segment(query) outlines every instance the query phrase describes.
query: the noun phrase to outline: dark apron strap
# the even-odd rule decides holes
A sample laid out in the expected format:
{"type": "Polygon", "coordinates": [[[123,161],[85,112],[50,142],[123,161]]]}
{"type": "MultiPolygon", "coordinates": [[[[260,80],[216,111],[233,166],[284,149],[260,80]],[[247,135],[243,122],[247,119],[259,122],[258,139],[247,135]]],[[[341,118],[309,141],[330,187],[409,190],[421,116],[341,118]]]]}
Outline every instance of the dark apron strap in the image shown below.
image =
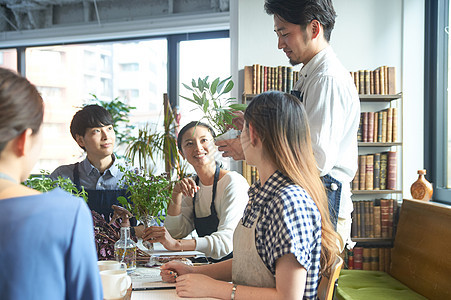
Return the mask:
{"type": "MultiPolygon", "coordinates": [[[[217,183],[219,180],[220,167],[218,163],[216,163],[216,168],[214,178],[212,194],[212,199],[210,208],[211,214],[212,215],[216,216],[217,215],[214,203],[215,198],[216,194],[217,187],[217,183]]],[[[195,201],[197,194],[196,192],[193,198],[193,209],[194,217],[196,220],[195,205],[195,201]]],[[[199,185],[199,178],[197,175],[195,181],[196,185],[199,185]]],[[[216,228],[215,232],[217,230],[216,228]]]]}

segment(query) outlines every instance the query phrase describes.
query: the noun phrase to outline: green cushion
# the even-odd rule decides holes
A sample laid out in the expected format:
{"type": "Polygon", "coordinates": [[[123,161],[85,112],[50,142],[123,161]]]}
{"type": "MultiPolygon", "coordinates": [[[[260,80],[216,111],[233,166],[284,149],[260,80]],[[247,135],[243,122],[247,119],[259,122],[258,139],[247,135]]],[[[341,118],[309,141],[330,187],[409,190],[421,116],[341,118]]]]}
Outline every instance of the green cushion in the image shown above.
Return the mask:
{"type": "Polygon", "coordinates": [[[400,300],[404,299],[408,300],[423,299],[428,299],[410,289],[399,281],[395,279],[385,272],[377,271],[349,270],[341,270],[338,281],[338,287],[336,293],[336,298],[342,300],[356,299],[369,300],[376,299],[391,300],[389,299],[400,300]]]}

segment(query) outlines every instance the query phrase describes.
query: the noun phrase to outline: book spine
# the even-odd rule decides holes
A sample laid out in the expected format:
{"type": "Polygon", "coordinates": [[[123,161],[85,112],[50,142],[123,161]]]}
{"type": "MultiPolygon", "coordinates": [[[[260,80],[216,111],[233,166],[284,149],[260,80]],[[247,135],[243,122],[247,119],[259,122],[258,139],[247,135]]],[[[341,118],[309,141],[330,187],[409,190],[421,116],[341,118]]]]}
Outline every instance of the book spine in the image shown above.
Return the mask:
{"type": "Polygon", "coordinates": [[[361,205],[361,201],[357,201],[356,204],[356,209],[357,227],[357,237],[362,237],[361,225],[362,221],[361,205]]]}
{"type": "Polygon", "coordinates": [[[372,71],[368,71],[369,73],[370,89],[370,94],[374,94],[374,73],[372,71]]]}
{"type": "Polygon", "coordinates": [[[375,94],[381,94],[380,87],[380,71],[381,70],[377,69],[374,71],[375,75],[375,94]]]}
{"type": "Polygon", "coordinates": [[[353,249],[351,249],[347,251],[348,261],[348,269],[352,270],[353,268],[354,270],[354,253],[353,249]]]}
{"type": "Polygon", "coordinates": [[[365,92],[365,78],[364,71],[362,70],[357,71],[359,72],[359,94],[364,94],[365,92]]]}
{"type": "Polygon", "coordinates": [[[360,175],[359,182],[359,189],[361,190],[365,190],[366,182],[366,155],[359,155],[360,160],[359,161],[359,177],[360,175]]]}
{"type": "Polygon", "coordinates": [[[382,143],[386,143],[387,141],[387,111],[385,110],[383,111],[382,112],[382,143]]]}
{"type": "Polygon", "coordinates": [[[369,224],[368,229],[369,227],[368,237],[373,238],[374,238],[374,201],[368,201],[369,203],[369,224]]]}
{"type": "Polygon", "coordinates": [[[373,125],[373,135],[372,142],[377,142],[378,132],[378,112],[374,112],[373,125]]]}
{"type": "Polygon", "coordinates": [[[393,220],[394,222],[393,213],[394,199],[389,199],[389,210],[388,225],[388,237],[393,237],[393,220]]]}
{"type": "Polygon", "coordinates": [[[393,142],[392,141],[392,135],[393,135],[392,131],[393,127],[393,110],[392,108],[388,108],[387,111],[387,131],[386,135],[387,139],[387,143],[393,142]]]}
{"type": "Polygon", "coordinates": [[[369,70],[364,70],[364,78],[365,84],[364,82],[365,90],[365,94],[370,94],[371,89],[370,82],[370,74],[369,70]]]}
{"type": "Polygon", "coordinates": [[[365,220],[365,202],[363,201],[359,201],[360,222],[360,233],[359,237],[366,237],[366,232],[365,225],[366,227],[365,220]]]}
{"type": "Polygon", "coordinates": [[[379,67],[380,75],[380,94],[384,95],[386,94],[385,85],[385,74],[384,69],[383,67],[379,67]]]}
{"type": "Polygon", "coordinates": [[[374,222],[373,226],[374,230],[374,237],[377,238],[381,238],[381,210],[380,206],[374,206],[373,210],[374,218],[374,222]]]}
{"type": "Polygon", "coordinates": [[[371,226],[370,219],[371,219],[370,212],[370,201],[364,201],[364,222],[365,224],[364,229],[365,227],[364,236],[362,236],[366,238],[370,237],[370,230],[371,232],[370,224],[371,226]]]}
{"type": "Polygon", "coordinates": [[[258,68],[258,64],[254,64],[253,67],[253,77],[252,92],[253,94],[257,94],[257,76],[258,76],[257,72],[258,68]]]}
{"type": "Polygon", "coordinates": [[[363,138],[363,142],[368,142],[368,112],[362,112],[363,117],[363,129],[362,134],[363,138]]]}
{"type": "Polygon", "coordinates": [[[392,110],[393,110],[392,115],[392,140],[393,142],[397,142],[398,140],[398,114],[397,116],[398,111],[397,108],[394,107],[392,110]]]}
{"type": "Polygon", "coordinates": [[[378,119],[377,136],[377,142],[381,143],[382,141],[382,132],[383,128],[382,124],[383,118],[383,114],[382,112],[378,112],[378,119]]]}
{"type": "Polygon", "coordinates": [[[396,188],[397,166],[397,159],[396,154],[398,154],[394,151],[390,151],[388,152],[387,171],[387,189],[390,190],[395,190],[396,188]]]}
{"type": "Polygon", "coordinates": [[[264,74],[263,79],[263,91],[268,91],[268,66],[264,66],[263,70],[264,74]]]}
{"type": "Polygon", "coordinates": [[[396,79],[395,72],[396,74],[395,67],[387,67],[387,75],[388,87],[388,91],[387,91],[389,95],[395,95],[396,93],[396,79]]]}
{"type": "Polygon", "coordinates": [[[363,264],[363,248],[361,247],[354,247],[354,268],[358,270],[362,270],[363,264]]]}
{"type": "Polygon", "coordinates": [[[287,92],[289,93],[293,88],[293,68],[291,67],[287,67],[287,92]]]}
{"type": "Polygon", "coordinates": [[[389,206],[390,204],[389,199],[381,199],[380,202],[381,202],[380,206],[381,212],[381,237],[384,238],[388,238],[389,236],[388,228],[389,216],[389,206]]]}
{"type": "Polygon", "coordinates": [[[358,231],[357,227],[358,223],[357,219],[358,217],[357,215],[358,211],[357,202],[355,201],[353,201],[353,211],[351,215],[352,219],[351,232],[351,237],[353,238],[357,238],[358,236],[358,231]]]}
{"type": "Polygon", "coordinates": [[[363,248],[363,252],[362,263],[363,261],[362,268],[364,270],[371,270],[371,252],[370,248],[363,248]]]}
{"type": "Polygon", "coordinates": [[[379,266],[379,248],[371,248],[371,270],[376,271],[378,270],[379,266]]]}
{"type": "Polygon", "coordinates": [[[387,189],[386,185],[387,181],[388,154],[386,153],[381,153],[380,156],[380,189],[383,190],[387,189]]]}
{"type": "Polygon", "coordinates": [[[374,131],[374,112],[368,112],[368,119],[367,124],[368,122],[367,129],[367,142],[373,142],[374,140],[374,135],[373,137],[374,131]]]}
{"type": "Polygon", "coordinates": [[[244,69],[244,93],[247,94],[254,94],[253,85],[254,77],[253,70],[253,66],[245,66],[244,69]]]}
{"type": "Polygon", "coordinates": [[[391,248],[384,248],[385,254],[385,272],[390,272],[391,258],[391,248]]]}
{"type": "Polygon", "coordinates": [[[381,271],[385,272],[385,250],[386,249],[382,248],[377,249],[379,250],[379,265],[378,270],[381,271]]]}
{"type": "Polygon", "coordinates": [[[373,189],[376,190],[380,190],[380,153],[376,153],[372,156],[374,156],[373,161],[374,159],[373,170],[373,189]]]}
{"type": "Polygon", "coordinates": [[[366,165],[365,184],[365,190],[373,190],[373,178],[374,174],[373,170],[374,164],[373,166],[374,159],[372,154],[368,154],[370,155],[366,155],[366,165]]]}
{"type": "Polygon", "coordinates": [[[278,91],[282,91],[283,81],[283,70],[282,66],[278,66],[278,71],[277,69],[278,75],[278,79],[277,83],[278,81],[277,89],[278,91]]]}

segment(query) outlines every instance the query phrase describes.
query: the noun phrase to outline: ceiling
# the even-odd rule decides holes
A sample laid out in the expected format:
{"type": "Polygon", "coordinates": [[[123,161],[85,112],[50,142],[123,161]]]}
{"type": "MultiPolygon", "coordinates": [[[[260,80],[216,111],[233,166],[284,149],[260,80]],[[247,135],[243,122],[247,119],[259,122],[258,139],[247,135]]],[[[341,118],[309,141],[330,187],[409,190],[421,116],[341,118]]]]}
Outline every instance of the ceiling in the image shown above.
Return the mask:
{"type": "Polygon", "coordinates": [[[204,14],[212,12],[224,12],[229,11],[229,0],[0,0],[0,32],[19,31],[66,26],[93,23],[104,24],[109,23],[140,20],[171,15],[204,14]]]}

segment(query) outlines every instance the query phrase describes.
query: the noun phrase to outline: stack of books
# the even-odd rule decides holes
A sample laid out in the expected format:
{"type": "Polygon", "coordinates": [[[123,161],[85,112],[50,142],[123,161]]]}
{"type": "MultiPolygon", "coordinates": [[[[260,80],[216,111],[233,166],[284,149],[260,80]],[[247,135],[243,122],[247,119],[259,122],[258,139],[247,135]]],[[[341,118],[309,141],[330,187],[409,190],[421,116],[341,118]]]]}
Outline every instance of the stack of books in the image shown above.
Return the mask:
{"type": "Polygon", "coordinates": [[[357,136],[358,142],[381,143],[393,143],[398,141],[398,128],[397,124],[398,116],[397,107],[392,107],[376,112],[361,112],[359,126],[357,136]]]}
{"type": "Polygon", "coordinates": [[[397,151],[387,151],[387,152],[359,155],[358,158],[358,169],[352,183],[352,190],[396,190],[397,180],[397,151]]]}

